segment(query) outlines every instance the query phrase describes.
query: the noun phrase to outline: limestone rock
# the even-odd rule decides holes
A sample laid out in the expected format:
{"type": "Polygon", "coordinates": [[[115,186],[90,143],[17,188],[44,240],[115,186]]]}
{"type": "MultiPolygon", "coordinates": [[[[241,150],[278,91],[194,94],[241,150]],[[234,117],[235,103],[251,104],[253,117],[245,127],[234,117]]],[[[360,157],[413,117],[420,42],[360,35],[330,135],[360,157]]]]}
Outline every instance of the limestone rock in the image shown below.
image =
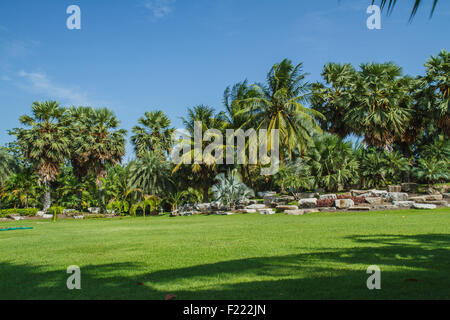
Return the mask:
{"type": "Polygon", "coordinates": [[[244,208],[247,209],[254,209],[256,210],[268,208],[263,204],[254,204],[250,205],[244,208]]]}
{"type": "Polygon", "coordinates": [[[389,201],[407,201],[408,199],[408,195],[407,193],[397,192],[390,192],[383,196],[389,201]]]}
{"type": "Polygon", "coordinates": [[[268,209],[262,209],[258,210],[259,213],[265,215],[271,215],[276,213],[271,209],[270,208],[268,209]]]}
{"type": "Polygon", "coordinates": [[[411,208],[414,204],[416,202],[412,201],[394,201],[391,203],[395,206],[402,208],[411,208]]]}
{"type": "Polygon", "coordinates": [[[402,192],[413,193],[417,193],[418,191],[418,184],[416,183],[402,183],[401,186],[401,190],[402,192]]]}
{"type": "Polygon", "coordinates": [[[432,204],[429,204],[415,203],[413,206],[414,209],[436,209],[436,205],[432,204]]]}
{"type": "Polygon", "coordinates": [[[276,211],[279,212],[289,210],[297,210],[298,208],[298,206],[294,205],[279,205],[277,206],[276,207],[276,211]]]}
{"type": "Polygon", "coordinates": [[[332,212],[336,211],[336,207],[320,207],[317,209],[321,212],[332,212]]]}
{"type": "Polygon", "coordinates": [[[295,209],[297,210],[286,210],[285,213],[289,215],[302,215],[304,214],[304,210],[300,209],[295,209]]]}
{"type": "Polygon", "coordinates": [[[337,195],[335,194],[323,194],[325,195],[320,195],[320,200],[331,199],[335,200],[336,198],[337,200],[337,195]]]}
{"type": "Polygon", "coordinates": [[[401,185],[389,185],[388,188],[388,192],[401,192],[402,190],[402,189],[401,185]]]}
{"type": "Polygon", "coordinates": [[[340,209],[349,208],[354,206],[354,201],[350,199],[339,199],[335,200],[335,207],[340,209]]]}
{"type": "Polygon", "coordinates": [[[441,194],[436,194],[434,195],[427,195],[425,196],[425,200],[430,201],[434,201],[443,200],[443,195],[441,194]]]}
{"type": "Polygon", "coordinates": [[[353,206],[349,208],[348,209],[348,210],[355,211],[369,211],[370,209],[370,207],[366,206],[353,206]]]}
{"type": "Polygon", "coordinates": [[[368,204],[373,205],[380,205],[382,202],[382,198],[380,197],[366,197],[365,200],[368,204]]]}

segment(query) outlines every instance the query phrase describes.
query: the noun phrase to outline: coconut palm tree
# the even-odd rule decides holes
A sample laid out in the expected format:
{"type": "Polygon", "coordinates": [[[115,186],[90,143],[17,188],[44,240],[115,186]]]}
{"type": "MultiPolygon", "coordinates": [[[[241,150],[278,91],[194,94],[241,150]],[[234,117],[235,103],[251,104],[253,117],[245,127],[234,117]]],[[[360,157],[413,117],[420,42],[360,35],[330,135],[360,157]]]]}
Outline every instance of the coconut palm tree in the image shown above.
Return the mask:
{"type": "Polygon", "coordinates": [[[141,117],[138,121],[141,126],[135,126],[132,130],[134,134],[131,138],[131,140],[135,148],[136,157],[142,157],[146,151],[150,151],[154,152],[157,148],[167,154],[170,154],[172,147],[172,135],[175,129],[170,128],[171,120],[165,115],[163,111],[151,111],[145,113],[145,117],[141,117]]]}
{"type": "Polygon", "coordinates": [[[344,117],[354,102],[353,90],[353,85],[357,76],[356,71],[351,64],[345,64],[328,63],[324,67],[321,75],[325,81],[325,85],[321,83],[314,83],[312,86],[311,104],[313,109],[316,110],[325,116],[325,119],[318,119],[322,129],[331,133],[339,135],[342,139],[351,133],[351,124],[347,123],[344,117]]]}
{"type": "MultiPolygon", "coordinates": [[[[313,109],[305,107],[302,103],[307,100],[307,95],[310,85],[304,81],[307,74],[303,73],[303,67],[301,63],[294,66],[290,60],[286,59],[280,63],[273,66],[268,73],[267,78],[266,85],[253,84],[253,88],[255,96],[236,101],[235,103],[243,107],[238,114],[249,114],[249,119],[247,123],[251,122],[256,124],[257,129],[267,129],[269,134],[271,129],[279,129],[280,145],[288,154],[291,159],[295,147],[303,151],[309,138],[311,133],[320,129],[316,122],[316,118],[324,117],[321,113],[313,109]]],[[[271,143],[269,135],[268,140],[269,148],[271,143]]],[[[281,152],[281,157],[283,157],[283,152],[281,152]]]]}
{"type": "Polygon", "coordinates": [[[410,119],[412,98],[410,94],[410,87],[407,85],[408,81],[401,77],[401,68],[392,63],[369,63],[361,65],[361,70],[354,86],[354,92],[355,102],[345,115],[344,118],[347,123],[352,124],[352,128],[356,134],[364,136],[364,143],[374,147],[385,148],[390,146],[394,141],[396,137],[403,135],[410,119]]]}
{"type": "Polygon", "coordinates": [[[16,128],[11,133],[17,137],[17,142],[23,154],[24,159],[33,165],[37,175],[39,182],[44,184],[46,190],[43,201],[43,210],[45,211],[51,206],[51,187],[50,183],[55,180],[59,172],[61,164],[70,155],[70,142],[67,125],[67,120],[64,116],[65,110],[55,101],[48,101],[44,102],[34,102],[32,106],[32,116],[24,115],[20,117],[20,122],[30,129],[16,128]]]}
{"type": "MultiPolygon", "coordinates": [[[[202,157],[202,160],[195,159],[195,148],[191,148],[191,152],[184,155],[184,158],[189,158],[191,162],[189,166],[191,184],[203,192],[203,201],[208,201],[209,195],[208,196],[209,188],[214,180],[214,178],[217,173],[216,160],[202,157]]],[[[194,146],[194,139],[195,123],[200,122],[201,124],[202,134],[209,129],[216,129],[222,131],[226,126],[226,124],[219,115],[216,115],[213,108],[204,105],[200,105],[192,108],[188,108],[188,118],[182,118],[183,123],[191,138],[182,142],[194,146]]],[[[173,172],[174,173],[181,169],[184,163],[179,163],[174,167],[173,172]]],[[[203,151],[210,142],[203,141],[202,143],[201,150],[203,151]]]]}
{"type": "MultiPolygon", "coordinates": [[[[387,5],[387,10],[388,14],[391,13],[395,6],[397,2],[397,0],[380,0],[380,5],[382,9],[386,7],[387,5]]],[[[410,16],[410,20],[414,17],[418,10],[422,2],[422,0],[415,0],[413,8],[410,16]]],[[[433,0],[433,3],[432,8],[430,14],[430,18],[433,14],[435,9],[438,2],[438,0],[433,0]]],[[[372,0],[372,4],[373,4],[378,1],[372,0]]]]}

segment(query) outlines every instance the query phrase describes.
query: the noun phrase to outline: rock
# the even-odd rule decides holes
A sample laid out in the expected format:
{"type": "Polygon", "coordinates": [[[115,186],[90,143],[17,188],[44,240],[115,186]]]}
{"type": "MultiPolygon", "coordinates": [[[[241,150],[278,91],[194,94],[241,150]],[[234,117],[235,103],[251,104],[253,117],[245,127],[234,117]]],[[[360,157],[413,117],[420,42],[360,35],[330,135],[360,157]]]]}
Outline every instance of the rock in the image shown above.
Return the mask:
{"type": "Polygon", "coordinates": [[[382,196],[385,198],[389,201],[407,201],[408,199],[408,195],[407,193],[397,192],[390,192],[382,196]]]}
{"type": "Polygon", "coordinates": [[[443,193],[442,195],[444,199],[449,199],[450,197],[450,193],[443,193]]]}
{"type": "Polygon", "coordinates": [[[335,194],[323,194],[325,195],[320,195],[320,200],[331,199],[335,200],[336,198],[337,200],[337,195],[335,194]]]}
{"type": "Polygon", "coordinates": [[[401,190],[402,192],[413,193],[417,193],[418,191],[418,184],[416,183],[402,183],[401,186],[401,190]]]}
{"type": "Polygon", "coordinates": [[[90,207],[92,208],[88,208],[88,211],[89,213],[98,214],[101,212],[101,208],[97,207],[90,207]]]}
{"type": "Polygon", "coordinates": [[[72,214],[78,211],[75,209],[63,209],[63,214],[66,215],[70,216],[72,214]]]}
{"type": "Polygon", "coordinates": [[[380,197],[367,197],[366,196],[365,201],[371,205],[380,205],[382,202],[382,198],[380,197]]]}
{"type": "Polygon", "coordinates": [[[354,196],[359,196],[363,194],[368,193],[368,191],[366,190],[350,190],[351,195],[354,196]]]}
{"type": "Polygon", "coordinates": [[[266,196],[275,196],[276,194],[276,192],[272,191],[265,191],[261,192],[257,192],[257,196],[261,198],[264,198],[266,196]]]}
{"type": "Polygon", "coordinates": [[[241,213],[255,213],[257,212],[256,209],[242,209],[238,211],[241,213]]]}
{"type": "Polygon", "coordinates": [[[402,190],[402,189],[401,185],[389,185],[388,188],[388,192],[401,192],[402,190]]]}
{"type": "Polygon", "coordinates": [[[402,208],[411,208],[415,202],[413,201],[394,201],[391,203],[395,206],[402,208]]]}
{"type": "Polygon", "coordinates": [[[300,209],[295,209],[297,210],[287,210],[286,209],[285,214],[292,215],[302,215],[304,214],[304,210],[300,209]]]}
{"type": "Polygon", "coordinates": [[[432,201],[443,200],[443,195],[441,194],[437,194],[433,195],[426,195],[425,198],[426,201],[432,201]]]}
{"type": "Polygon", "coordinates": [[[313,209],[306,209],[302,210],[304,211],[304,214],[313,213],[319,212],[319,209],[315,209],[315,208],[313,209]]]}
{"type": "Polygon", "coordinates": [[[271,215],[276,213],[271,209],[270,208],[268,209],[262,209],[258,210],[259,213],[265,215],[271,215]]]}
{"type": "Polygon", "coordinates": [[[301,208],[312,208],[316,207],[317,202],[317,198],[303,198],[298,201],[298,207],[301,208]]]}
{"type": "Polygon", "coordinates": [[[38,211],[35,216],[40,217],[41,217],[46,213],[43,211],[38,211]]]}
{"type": "Polygon", "coordinates": [[[370,209],[370,207],[366,206],[353,206],[349,208],[348,209],[348,210],[355,211],[369,211],[370,209]]]}
{"type": "Polygon", "coordinates": [[[8,218],[16,221],[22,220],[26,219],[25,218],[17,214],[12,214],[8,215],[8,218]]]}
{"type": "Polygon", "coordinates": [[[235,213],[231,212],[217,212],[214,214],[221,215],[232,215],[235,213]]]}
{"type": "Polygon", "coordinates": [[[433,204],[439,206],[447,206],[447,204],[448,204],[446,200],[435,200],[431,201],[426,201],[423,203],[428,204],[433,204]]]}
{"type": "Polygon", "coordinates": [[[398,209],[400,208],[394,205],[390,205],[386,204],[387,205],[378,205],[374,206],[374,209],[377,210],[393,210],[398,209]]]}
{"type": "Polygon", "coordinates": [[[294,205],[279,205],[277,206],[276,207],[276,211],[279,212],[289,210],[297,210],[298,208],[298,206],[294,205]]]}
{"type": "Polygon", "coordinates": [[[320,207],[317,209],[321,212],[332,212],[336,211],[336,207],[320,207]]]}
{"type": "Polygon", "coordinates": [[[256,210],[268,208],[263,204],[253,204],[251,205],[250,205],[244,208],[245,209],[256,209],[256,210]]]}
{"type": "Polygon", "coordinates": [[[268,207],[274,206],[276,205],[276,201],[277,197],[276,195],[265,195],[263,201],[264,201],[264,205],[266,205],[268,207]]]}
{"type": "Polygon", "coordinates": [[[416,209],[436,209],[436,205],[432,204],[430,204],[414,203],[413,208],[416,209]]]}
{"type": "Polygon", "coordinates": [[[422,203],[426,201],[426,200],[425,196],[417,196],[415,197],[410,197],[409,200],[412,201],[419,203],[422,203]]]}
{"type": "Polygon", "coordinates": [[[73,218],[76,219],[84,219],[84,216],[82,215],[74,215],[73,218]]]}
{"type": "Polygon", "coordinates": [[[372,189],[368,191],[376,197],[380,197],[380,196],[384,197],[389,193],[385,190],[380,190],[372,189]]]}
{"type": "Polygon", "coordinates": [[[350,199],[336,199],[335,202],[335,207],[340,209],[349,208],[354,206],[354,201],[350,199]]]}
{"type": "Polygon", "coordinates": [[[194,209],[203,213],[209,213],[211,210],[211,203],[199,203],[194,206],[194,209]]]}

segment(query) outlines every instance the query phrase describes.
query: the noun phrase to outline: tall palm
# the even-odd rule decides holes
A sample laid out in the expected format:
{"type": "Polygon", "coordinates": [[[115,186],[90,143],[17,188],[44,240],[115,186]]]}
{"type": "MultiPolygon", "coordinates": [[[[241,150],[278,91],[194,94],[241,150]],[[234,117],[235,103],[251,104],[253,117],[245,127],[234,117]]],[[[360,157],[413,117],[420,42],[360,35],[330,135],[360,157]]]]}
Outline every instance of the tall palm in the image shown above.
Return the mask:
{"type": "Polygon", "coordinates": [[[351,126],[343,119],[354,101],[353,92],[352,87],[355,81],[357,75],[355,70],[351,64],[345,64],[327,63],[324,67],[321,75],[325,81],[325,85],[321,83],[314,83],[312,86],[311,104],[313,109],[323,114],[326,119],[318,119],[322,129],[331,133],[339,135],[342,139],[351,133],[351,126]]]}
{"type": "Polygon", "coordinates": [[[98,189],[99,203],[100,207],[104,210],[103,193],[103,180],[107,175],[107,166],[120,163],[125,153],[125,140],[126,130],[119,128],[119,122],[114,113],[110,110],[106,108],[101,108],[97,109],[89,109],[88,114],[85,120],[85,124],[86,132],[83,137],[87,142],[82,144],[77,151],[82,154],[90,170],[95,176],[98,189]]]}
{"type": "MultiPolygon", "coordinates": [[[[302,69],[302,63],[294,66],[290,60],[286,59],[280,63],[273,66],[268,73],[267,78],[266,85],[260,85],[254,84],[253,89],[256,93],[255,97],[247,98],[234,102],[245,107],[239,112],[249,114],[249,119],[247,122],[252,122],[256,123],[258,129],[267,129],[269,134],[271,129],[279,129],[280,144],[288,154],[290,158],[295,148],[303,151],[309,138],[314,129],[321,130],[315,120],[323,116],[320,112],[306,107],[302,103],[307,100],[307,95],[310,85],[304,81],[306,76],[302,69]]],[[[270,147],[270,135],[268,139],[270,147]]],[[[281,155],[283,158],[283,151],[281,155]]]]}
{"type": "Polygon", "coordinates": [[[443,50],[436,56],[432,56],[425,65],[426,69],[426,75],[423,79],[427,82],[430,100],[429,108],[437,124],[444,132],[448,136],[450,136],[450,113],[449,109],[450,101],[450,52],[443,50]]]}
{"type": "Polygon", "coordinates": [[[410,89],[405,80],[401,76],[401,68],[392,63],[386,63],[382,64],[374,63],[361,64],[361,70],[355,84],[354,95],[356,101],[349,110],[345,116],[345,121],[353,126],[353,130],[359,135],[364,135],[364,142],[375,147],[382,147],[386,148],[392,144],[396,137],[403,134],[409,122],[411,114],[411,110],[410,106],[412,101],[410,94],[410,89]]]}
{"type": "Polygon", "coordinates": [[[136,157],[142,157],[148,150],[153,152],[157,149],[164,151],[167,155],[171,152],[173,128],[170,128],[171,121],[164,113],[163,111],[151,111],[145,113],[145,117],[141,117],[138,121],[140,125],[133,127],[132,131],[135,134],[130,138],[135,148],[136,157]]]}
{"type": "MultiPolygon", "coordinates": [[[[202,128],[202,134],[209,129],[215,129],[222,130],[226,127],[226,123],[222,120],[220,116],[216,115],[213,108],[204,105],[200,105],[192,108],[188,108],[188,118],[182,118],[183,123],[191,138],[187,141],[183,142],[193,145],[194,141],[195,122],[201,122],[202,128]]],[[[202,160],[199,164],[194,157],[195,155],[195,149],[191,147],[191,152],[183,156],[190,158],[192,164],[189,167],[191,181],[195,187],[203,191],[203,201],[208,201],[208,197],[209,188],[213,182],[217,172],[216,163],[213,159],[209,159],[202,157],[202,160]]],[[[184,164],[178,163],[173,170],[173,173],[177,172],[184,164]]],[[[205,147],[210,143],[203,140],[203,144],[201,150],[205,150],[205,147]]]]}
{"type": "Polygon", "coordinates": [[[44,102],[34,102],[32,106],[32,116],[26,115],[20,117],[20,122],[30,129],[17,128],[12,131],[12,134],[16,135],[18,143],[25,159],[33,165],[40,183],[44,184],[46,189],[43,201],[43,210],[46,211],[51,205],[51,188],[50,183],[55,180],[59,172],[61,163],[70,155],[70,140],[68,136],[67,121],[64,116],[65,110],[55,101],[48,101],[44,102]]]}

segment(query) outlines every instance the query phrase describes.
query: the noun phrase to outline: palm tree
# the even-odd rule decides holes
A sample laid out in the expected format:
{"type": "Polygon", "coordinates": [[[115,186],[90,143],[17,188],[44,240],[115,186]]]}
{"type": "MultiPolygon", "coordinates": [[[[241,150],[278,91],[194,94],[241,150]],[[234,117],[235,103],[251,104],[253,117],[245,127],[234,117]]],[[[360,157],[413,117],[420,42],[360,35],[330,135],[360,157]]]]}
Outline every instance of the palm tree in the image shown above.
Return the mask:
{"type": "Polygon", "coordinates": [[[5,148],[0,148],[0,190],[9,176],[13,173],[16,166],[16,163],[13,155],[5,148]]]}
{"type": "Polygon", "coordinates": [[[359,135],[364,135],[364,143],[376,147],[385,148],[391,145],[397,136],[403,135],[410,119],[412,98],[410,94],[410,88],[407,81],[401,77],[401,68],[392,63],[376,64],[378,63],[368,63],[362,65],[354,87],[354,96],[356,100],[345,116],[345,121],[351,125],[354,132],[359,135]]]}
{"type": "MultiPolygon", "coordinates": [[[[292,151],[296,148],[303,151],[312,132],[320,129],[315,120],[323,116],[320,112],[306,107],[301,103],[307,100],[307,94],[309,90],[309,84],[304,82],[306,75],[303,71],[301,63],[294,66],[290,60],[286,59],[280,63],[273,66],[267,76],[267,82],[265,86],[256,84],[253,85],[255,96],[236,101],[235,103],[243,107],[238,114],[249,114],[249,119],[246,123],[256,123],[257,129],[268,129],[268,135],[271,129],[278,129],[280,134],[280,144],[287,152],[290,158],[292,157],[292,151]]],[[[269,148],[271,143],[269,135],[269,148]]],[[[283,157],[283,151],[280,156],[283,157]]]]}
{"type": "MultiPolygon", "coordinates": [[[[202,126],[202,134],[209,129],[213,129],[222,130],[226,127],[226,123],[222,120],[220,116],[216,115],[213,108],[204,105],[200,105],[192,108],[188,108],[188,117],[182,119],[184,125],[191,137],[189,141],[184,141],[184,143],[194,144],[193,138],[194,140],[195,123],[200,122],[202,126]]],[[[191,182],[197,188],[203,191],[203,201],[207,202],[209,197],[208,192],[211,185],[217,172],[216,163],[213,159],[207,159],[203,157],[200,163],[195,159],[195,148],[191,148],[191,152],[183,156],[189,158],[190,158],[192,164],[189,167],[191,182]]],[[[184,164],[178,163],[173,170],[173,173],[177,172],[184,164]]],[[[201,150],[205,150],[205,148],[209,143],[204,141],[201,150]]]]}
{"type": "Polygon", "coordinates": [[[145,113],[145,117],[141,117],[138,121],[142,126],[135,126],[132,130],[134,134],[131,138],[131,140],[134,146],[137,157],[142,157],[147,150],[154,152],[157,148],[167,154],[170,154],[172,145],[172,135],[175,129],[170,128],[171,120],[165,115],[163,111],[151,111],[145,113]]]}
{"type": "Polygon", "coordinates": [[[326,135],[314,137],[311,142],[304,160],[304,162],[310,169],[310,174],[314,177],[317,187],[333,191],[338,190],[339,184],[343,186],[354,181],[358,178],[358,174],[359,164],[356,158],[350,142],[343,142],[338,136],[329,134],[324,134],[326,135]]]}
{"type": "Polygon", "coordinates": [[[432,114],[437,124],[447,136],[450,136],[450,113],[449,109],[450,99],[450,52],[443,50],[436,56],[432,56],[425,65],[426,69],[426,75],[423,79],[427,82],[429,94],[426,96],[430,97],[429,110],[432,114]]]}
{"type": "Polygon", "coordinates": [[[323,67],[322,76],[325,82],[326,86],[321,83],[314,83],[312,86],[312,93],[311,102],[312,108],[325,116],[325,119],[318,119],[322,129],[331,133],[339,135],[342,139],[351,133],[351,125],[345,121],[344,117],[354,102],[353,91],[353,85],[357,75],[355,70],[351,64],[344,64],[328,63],[323,67]]]}
{"type": "Polygon", "coordinates": [[[77,152],[83,156],[83,161],[88,167],[90,172],[93,173],[96,179],[96,184],[98,188],[99,205],[104,211],[103,192],[103,180],[107,175],[107,167],[121,162],[122,158],[125,153],[125,140],[126,130],[122,129],[118,129],[119,122],[113,112],[106,108],[100,108],[98,109],[88,109],[86,118],[84,120],[86,132],[83,136],[85,143],[79,145],[77,152]]]}
{"type": "Polygon", "coordinates": [[[139,158],[134,162],[131,163],[129,169],[130,185],[132,188],[141,190],[144,195],[160,195],[165,191],[166,191],[170,184],[169,175],[170,177],[170,169],[169,164],[160,153],[159,153],[157,148],[155,152],[147,151],[139,158]]]}
{"type": "Polygon", "coordinates": [[[432,188],[432,184],[441,180],[448,181],[450,178],[450,169],[448,161],[439,160],[435,158],[430,158],[426,159],[422,158],[418,160],[418,165],[414,171],[416,175],[419,180],[424,180],[428,185],[430,190],[432,188]]]}
{"type": "MultiPolygon", "coordinates": [[[[382,9],[386,7],[387,6],[388,15],[390,13],[391,13],[397,2],[397,0],[379,0],[381,1],[380,5],[382,9]]],[[[415,1],[410,17],[410,21],[415,15],[419,7],[422,2],[422,0],[415,0],[415,1]]],[[[438,0],[433,0],[433,3],[432,8],[430,14],[430,18],[433,14],[436,6],[438,2],[438,0]]],[[[376,0],[372,0],[372,4],[373,4],[377,1],[376,0]]]]}
{"type": "Polygon", "coordinates": [[[43,201],[43,210],[47,211],[51,204],[51,188],[50,183],[55,180],[59,172],[61,163],[70,155],[70,140],[68,136],[67,121],[64,117],[65,109],[59,106],[56,101],[47,101],[45,102],[34,102],[32,106],[32,116],[25,115],[20,117],[20,122],[24,125],[30,127],[29,129],[17,128],[12,131],[12,135],[16,135],[18,143],[25,159],[33,165],[40,183],[45,185],[45,193],[43,201]]]}
{"type": "Polygon", "coordinates": [[[221,204],[229,206],[234,209],[237,202],[248,199],[255,196],[253,190],[249,188],[243,183],[241,178],[237,172],[237,169],[232,171],[228,171],[228,175],[221,173],[215,178],[216,182],[211,189],[214,196],[214,200],[220,202],[221,204]]]}

